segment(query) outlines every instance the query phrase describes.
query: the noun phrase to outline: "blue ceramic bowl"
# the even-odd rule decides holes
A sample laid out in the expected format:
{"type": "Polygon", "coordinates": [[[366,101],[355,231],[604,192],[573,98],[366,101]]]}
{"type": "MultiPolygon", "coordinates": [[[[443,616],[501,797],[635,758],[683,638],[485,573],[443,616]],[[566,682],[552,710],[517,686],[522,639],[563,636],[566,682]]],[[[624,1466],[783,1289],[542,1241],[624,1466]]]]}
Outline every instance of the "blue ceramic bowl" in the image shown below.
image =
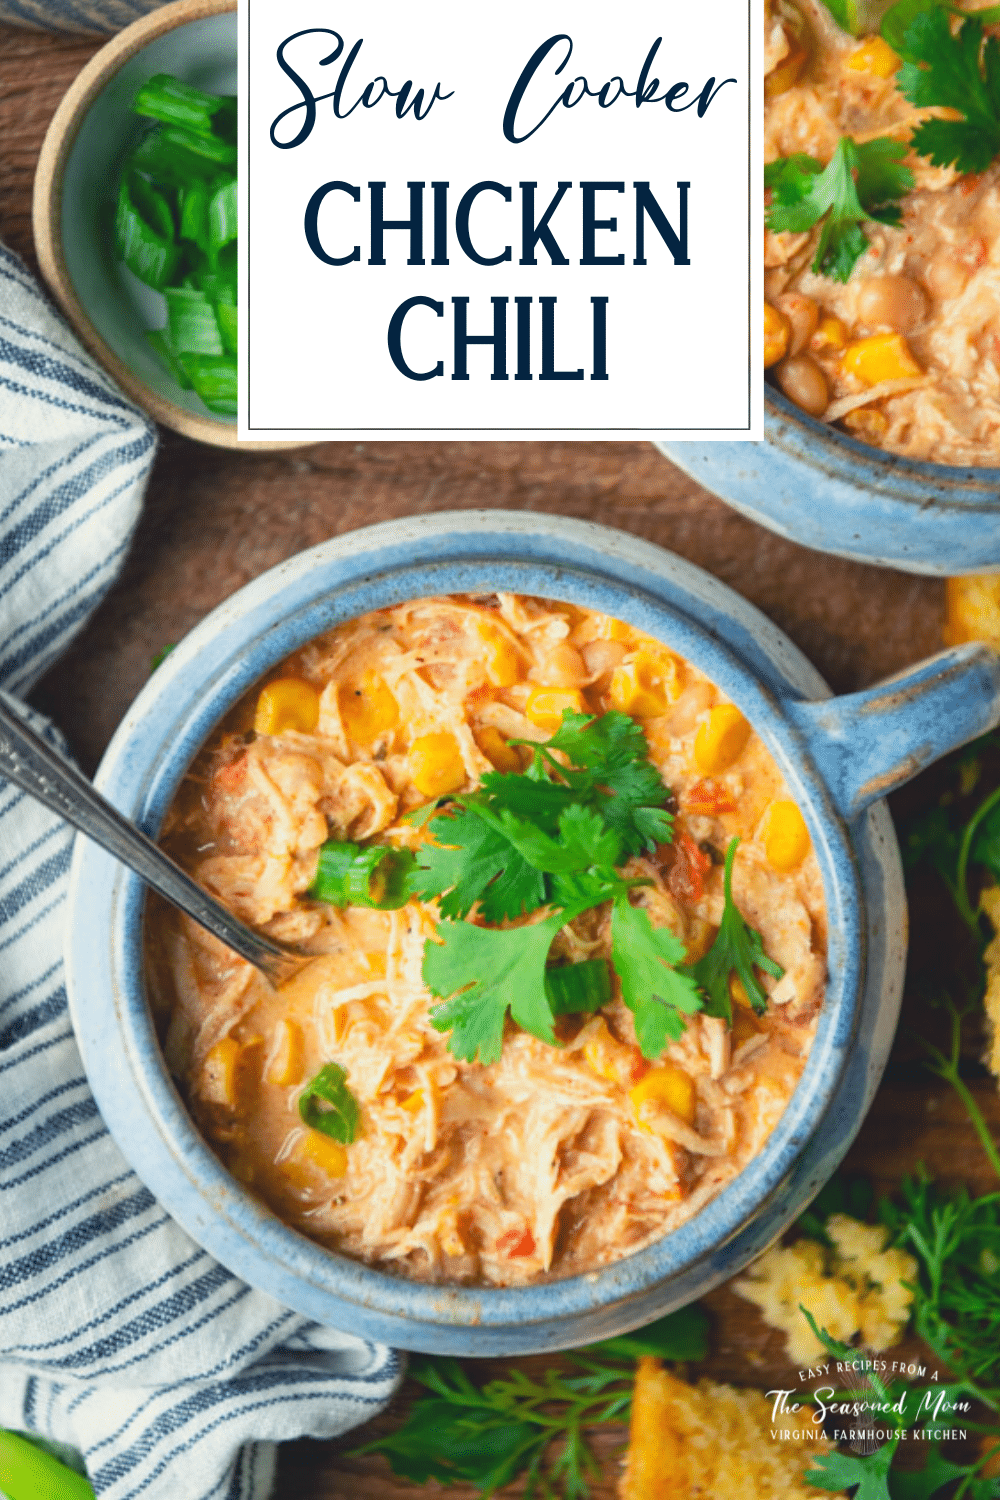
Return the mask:
{"type": "Polygon", "coordinates": [[[905,459],[859,442],[834,427],[809,417],[772,386],[765,387],[765,442],[670,442],[657,444],[661,451],[700,484],[744,514],[781,535],[817,550],[917,573],[945,576],[1000,570],[1000,468],[963,468],[905,459]]]}
{"type": "Polygon", "coordinates": [[[650,1247],[595,1272],[514,1290],[416,1284],[330,1252],[287,1227],[231,1178],[196,1132],[164,1065],[144,992],[141,933],[144,895],[140,881],[84,838],[77,841],[71,883],[67,964],[71,1008],[88,1074],[110,1131],[143,1180],[196,1240],[244,1279],[311,1318],[412,1349],[495,1356],[564,1347],[624,1331],[691,1300],[740,1270],[787,1226],[835,1168],[861,1123],[884,1067],[897,1020],[905,960],[906,918],[898,851],[883,795],[940,754],[1000,721],[1000,658],[983,647],[957,647],[885,687],[837,700],[791,643],[754,609],[710,576],[654,546],[599,526],[533,514],[460,512],[382,525],[331,540],[282,564],[235,595],[204,621],[160,667],[126,716],[101,765],[96,784],[124,813],[155,835],[188,764],[220,718],[259,677],[310,638],[367,611],[431,593],[509,589],[562,599],[620,616],[692,661],[736,702],[768,745],[807,821],[822,872],[829,923],[829,982],[811,1055],[783,1117],[756,1160],[693,1220],[650,1247]]]}

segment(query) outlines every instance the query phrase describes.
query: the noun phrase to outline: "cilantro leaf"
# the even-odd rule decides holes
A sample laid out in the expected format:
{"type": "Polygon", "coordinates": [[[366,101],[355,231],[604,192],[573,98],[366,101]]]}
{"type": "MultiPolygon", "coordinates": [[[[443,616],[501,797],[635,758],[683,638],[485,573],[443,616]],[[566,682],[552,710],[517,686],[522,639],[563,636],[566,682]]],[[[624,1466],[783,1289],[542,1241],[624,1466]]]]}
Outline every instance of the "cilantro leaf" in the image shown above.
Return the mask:
{"type": "Polygon", "coordinates": [[[627,714],[612,710],[597,718],[565,710],[562,725],[543,746],[531,745],[537,760],[546,762],[572,791],[572,800],[596,809],[607,826],[619,834],[624,854],[638,854],[644,849],[651,852],[657,843],[670,841],[673,817],[663,807],[671,794],[651,761],[642,727],[627,714]],[[554,750],[564,753],[573,764],[564,767],[553,755],[554,750]]]}
{"type": "Polygon", "coordinates": [[[897,85],[903,96],[918,107],[938,106],[953,109],[964,117],[960,120],[927,120],[918,125],[911,139],[912,148],[938,166],[955,165],[961,173],[982,173],[1000,152],[1000,45],[994,37],[986,38],[982,22],[975,15],[963,19],[956,34],[952,34],[949,11],[939,5],[914,15],[902,38],[903,65],[897,76],[897,85]]]}
{"type": "Polygon", "coordinates": [[[506,930],[483,928],[470,923],[445,920],[438,924],[439,942],[427,941],[421,973],[431,993],[446,1001],[430,1010],[431,1024],[439,1031],[450,1030],[449,1049],[459,1059],[489,1064],[498,1061],[502,1053],[503,1031],[507,1010],[521,1027],[551,1045],[556,1045],[552,1012],[546,993],[546,961],[553,938],[569,918],[562,910],[539,923],[506,930]]]}
{"type": "Polygon", "coordinates": [[[630,905],[627,894],[615,899],[612,922],[612,960],[621,984],[622,1000],[634,1014],[636,1036],[643,1056],[649,1060],[659,1057],[670,1041],[679,1039],[686,1028],[681,1014],[693,1014],[702,1007],[695,983],[688,974],[675,967],[685,956],[684,944],[668,928],[654,929],[646,910],[630,905]]]}
{"type": "Polygon", "coordinates": [[[846,282],[868,242],[861,225],[868,219],[891,225],[901,224],[902,216],[898,201],[915,186],[912,172],[900,164],[908,147],[886,137],[859,144],[847,136],[841,138],[827,167],[800,153],[771,163],[765,171],[765,185],[771,189],[772,201],[765,220],[772,231],[804,232],[821,223],[822,227],[812,267],[813,271],[846,282]]]}
{"type": "Polygon", "coordinates": [[[708,996],[704,1009],[706,1015],[723,1017],[731,1026],[730,976],[735,972],[742,983],[755,1012],[762,1015],[767,1009],[767,998],[753,970],[762,969],[775,978],[781,978],[785,970],[764,953],[761,934],[746,923],[732,897],[732,869],[740,838],[733,837],[726,852],[724,875],[724,910],[721,924],[712,946],[707,953],[686,970],[708,996]]]}
{"type": "Polygon", "coordinates": [[[557,839],[506,810],[498,814],[482,804],[470,803],[471,810],[504,836],[512,847],[533,869],[550,874],[570,873],[594,867],[613,868],[622,858],[621,839],[615,830],[607,827],[598,813],[579,804],[570,805],[560,816],[557,839]]]}
{"type": "Polygon", "coordinates": [[[464,918],[478,901],[484,919],[491,922],[513,919],[544,904],[546,894],[544,876],[513,850],[506,835],[477,816],[470,806],[458,804],[446,813],[438,813],[429,826],[436,842],[424,844],[418,852],[418,863],[410,878],[410,888],[424,901],[440,896],[440,909],[445,918],[464,918]]]}
{"type": "Polygon", "coordinates": [[[807,1483],[820,1490],[842,1492],[858,1485],[853,1500],[892,1500],[888,1484],[888,1474],[899,1440],[897,1436],[869,1456],[863,1457],[835,1452],[822,1454],[815,1461],[817,1466],[806,1471],[804,1477],[807,1483]]]}

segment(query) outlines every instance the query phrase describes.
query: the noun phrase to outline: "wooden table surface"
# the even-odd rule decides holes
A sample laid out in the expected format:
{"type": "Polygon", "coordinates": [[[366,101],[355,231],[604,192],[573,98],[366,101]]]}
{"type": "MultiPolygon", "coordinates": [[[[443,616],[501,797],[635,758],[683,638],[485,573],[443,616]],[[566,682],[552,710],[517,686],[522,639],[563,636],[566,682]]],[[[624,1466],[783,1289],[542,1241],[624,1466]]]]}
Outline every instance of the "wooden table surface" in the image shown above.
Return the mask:
{"type": "MultiPolygon", "coordinates": [[[[61,724],[85,768],[92,771],[115,727],[148,675],[150,659],[164,644],[177,640],[232,591],[300,549],[365,524],[432,510],[497,507],[552,512],[605,522],[668,547],[712,572],[765,611],[813,661],[837,691],[861,688],[939,649],[943,593],[941,583],[822,556],[781,539],[732,513],[643,443],[329,443],[288,454],[256,455],[209,450],[164,432],[136,542],[120,579],[71,649],[36,688],[32,700],[61,724]]],[[[947,1181],[957,1172],[976,1191],[986,1191],[990,1178],[986,1159],[954,1096],[921,1068],[907,1025],[926,1030],[934,1022],[908,994],[901,1031],[883,1086],[847,1162],[886,1190],[920,1160],[947,1181]]],[[[33,174],[43,135],[62,94],[100,43],[0,27],[0,239],[36,271],[29,220],[33,174]]],[[[357,1434],[337,1443],[302,1441],[282,1450],[276,1500],[398,1500],[421,1492],[394,1479],[382,1459],[346,1457],[357,1434]]],[[[723,1287],[706,1300],[714,1322],[706,1374],[766,1388],[791,1372],[779,1336],[769,1333],[754,1309],[723,1287]]],[[[597,1500],[612,1500],[623,1433],[609,1430],[598,1440],[606,1475],[597,1500]]],[[[971,1037],[968,1048],[974,1091],[997,1129],[1000,1119],[996,1090],[974,1063],[981,1045],[971,1037]]],[[[910,805],[932,794],[926,783],[901,795],[910,805]]],[[[932,946],[934,923],[915,923],[932,946]]],[[[472,1489],[448,1490],[455,1500],[472,1500],[472,1489]]],[[[398,1410],[380,1421],[383,1428],[398,1420],[398,1410]]]]}

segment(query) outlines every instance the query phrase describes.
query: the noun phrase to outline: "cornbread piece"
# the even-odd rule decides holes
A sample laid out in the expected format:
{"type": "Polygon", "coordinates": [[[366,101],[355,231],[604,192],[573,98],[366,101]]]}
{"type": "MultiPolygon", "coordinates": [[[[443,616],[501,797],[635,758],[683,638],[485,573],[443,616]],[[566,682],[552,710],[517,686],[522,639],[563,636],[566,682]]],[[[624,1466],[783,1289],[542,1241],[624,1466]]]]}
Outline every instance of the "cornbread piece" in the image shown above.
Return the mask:
{"type": "Polygon", "coordinates": [[[947,610],[943,634],[946,644],[953,645],[978,639],[1000,647],[1000,574],[959,576],[947,580],[947,610]]]}
{"type": "Polygon", "coordinates": [[[889,1231],[882,1225],[867,1225],[844,1214],[834,1214],[826,1220],[826,1231],[833,1244],[833,1250],[805,1238],[788,1247],[771,1246],[734,1285],[736,1292],[759,1307],[767,1324],[785,1333],[789,1355],[803,1367],[824,1356],[823,1346],[812,1332],[799,1306],[806,1306],[818,1324],[834,1338],[849,1343],[859,1333],[865,1347],[882,1352],[898,1341],[908,1321],[912,1294],[901,1282],[916,1280],[918,1268],[914,1258],[900,1249],[884,1249],[889,1231]]]}
{"type": "Polygon", "coordinates": [[[802,1478],[818,1456],[834,1449],[807,1408],[773,1419],[773,1401],[757,1391],[702,1380],[695,1386],[683,1381],[652,1358],[642,1358],[637,1368],[626,1468],[619,1489],[621,1500],[750,1500],[813,1500],[818,1492],[802,1478]]]}

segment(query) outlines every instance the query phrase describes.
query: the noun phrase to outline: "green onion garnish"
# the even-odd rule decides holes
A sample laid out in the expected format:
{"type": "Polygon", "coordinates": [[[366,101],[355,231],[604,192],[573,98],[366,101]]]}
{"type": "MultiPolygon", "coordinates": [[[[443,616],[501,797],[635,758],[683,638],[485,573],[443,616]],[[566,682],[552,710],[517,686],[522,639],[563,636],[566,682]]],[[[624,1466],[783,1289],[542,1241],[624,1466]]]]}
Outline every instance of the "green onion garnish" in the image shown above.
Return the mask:
{"type": "Polygon", "coordinates": [[[119,190],[115,228],[117,249],[124,263],[144,283],[163,293],[167,302],[167,325],[146,335],[182,390],[194,390],[208,408],[219,415],[236,415],[237,294],[236,279],[237,194],[236,98],[207,94],[168,75],[157,75],[140,89],[133,102],[135,112],[155,122],[126,162],[119,190]]]}
{"type": "Polygon", "coordinates": [[[351,1144],[356,1139],[360,1123],[360,1107],[346,1084],[347,1073],[339,1064],[331,1063],[324,1066],[306,1086],[299,1098],[298,1106],[300,1117],[306,1125],[345,1145],[351,1144]]]}
{"type": "Polygon", "coordinates": [[[545,975],[545,990],[553,1015],[594,1012],[611,999],[610,977],[607,962],[602,958],[572,964],[547,968],[545,975]]]}
{"type": "Polygon", "coordinates": [[[408,877],[416,862],[411,851],[383,845],[373,845],[363,849],[356,843],[330,841],[321,847],[316,877],[308,893],[312,898],[340,907],[351,905],[386,910],[399,909],[409,898],[408,877]]]}

